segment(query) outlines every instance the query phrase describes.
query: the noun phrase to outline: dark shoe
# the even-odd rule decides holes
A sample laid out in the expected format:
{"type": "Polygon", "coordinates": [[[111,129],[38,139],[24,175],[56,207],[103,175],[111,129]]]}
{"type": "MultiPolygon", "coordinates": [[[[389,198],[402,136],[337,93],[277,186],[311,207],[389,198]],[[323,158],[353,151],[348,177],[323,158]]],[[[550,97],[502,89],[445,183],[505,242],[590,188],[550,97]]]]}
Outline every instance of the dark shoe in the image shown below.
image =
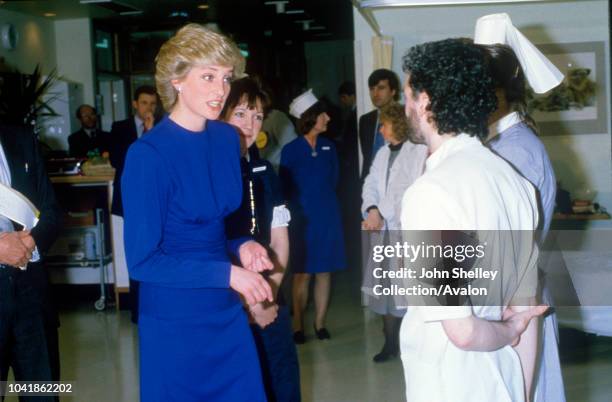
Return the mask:
{"type": "Polygon", "coordinates": [[[295,344],[303,344],[306,342],[305,335],[303,330],[298,330],[300,331],[295,331],[293,335],[293,339],[295,344]]]}
{"type": "Polygon", "coordinates": [[[384,347],[383,347],[382,351],[373,357],[373,361],[376,363],[381,363],[389,360],[395,357],[399,354],[397,350],[393,351],[390,350],[384,347]]]}
{"type": "Polygon", "coordinates": [[[314,328],[315,332],[316,335],[319,340],[330,339],[331,337],[329,331],[324,327],[320,329],[316,329],[316,325],[314,328]]]}

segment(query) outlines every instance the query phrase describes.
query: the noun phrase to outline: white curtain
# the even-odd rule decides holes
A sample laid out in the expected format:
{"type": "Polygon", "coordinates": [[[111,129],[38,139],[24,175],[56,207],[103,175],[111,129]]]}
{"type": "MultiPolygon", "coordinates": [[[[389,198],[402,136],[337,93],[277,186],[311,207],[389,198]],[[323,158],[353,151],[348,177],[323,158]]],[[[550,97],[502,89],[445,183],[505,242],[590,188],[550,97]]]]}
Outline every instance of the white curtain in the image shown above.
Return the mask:
{"type": "Polygon", "coordinates": [[[373,58],[374,56],[373,65],[373,69],[377,69],[382,68],[391,69],[392,65],[393,38],[389,36],[374,36],[372,40],[373,58]]]}

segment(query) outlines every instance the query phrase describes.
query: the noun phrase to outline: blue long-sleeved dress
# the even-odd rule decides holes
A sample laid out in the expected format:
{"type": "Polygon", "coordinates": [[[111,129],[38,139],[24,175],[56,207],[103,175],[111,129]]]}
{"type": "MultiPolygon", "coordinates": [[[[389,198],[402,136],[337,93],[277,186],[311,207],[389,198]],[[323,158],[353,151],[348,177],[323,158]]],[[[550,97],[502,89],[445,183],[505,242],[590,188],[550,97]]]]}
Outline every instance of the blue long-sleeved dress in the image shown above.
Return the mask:
{"type": "Polygon", "coordinates": [[[338,160],[334,143],[320,135],[317,139],[314,152],[304,137],[301,136],[284,146],[281,155],[280,176],[285,195],[288,199],[292,218],[290,229],[291,255],[291,267],[294,272],[311,273],[332,272],[345,269],[346,263],[343,234],[336,189],[338,181],[338,160]]]}
{"type": "MultiPolygon", "coordinates": [[[[550,227],[554,210],[556,191],[556,180],[553,168],[543,143],[528,125],[520,120],[520,116],[516,112],[503,118],[496,124],[500,134],[492,140],[489,145],[496,153],[508,162],[537,189],[538,203],[540,211],[539,242],[543,243],[550,227]]],[[[535,401],[558,402],[566,402],[559,353],[558,327],[556,313],[546,315],[543,323],[540,348],[541,358],[535,380],[535,401]]],[[[544,282],[543,298],[545,303],[550,304],[554,301],[549,297],[546,282],[544,282]]]]}
{"type": "Polygon", "coordinates": [[[130,276],[141,282],[139,327],[140,345],[140,389],[142,401],[224,401],[265,401],[258,360],[248,322],[237,293],[229,288],[230,268],[228,253],[235,252],[244,239],[229,241],[225,237],[224,218],[240,205],[242,194],[239,143],[234,129],[224,123],[209,120],[203,132],[191,132],[166,118],[129,148],[122,180],[126,256],[130,276]]]}

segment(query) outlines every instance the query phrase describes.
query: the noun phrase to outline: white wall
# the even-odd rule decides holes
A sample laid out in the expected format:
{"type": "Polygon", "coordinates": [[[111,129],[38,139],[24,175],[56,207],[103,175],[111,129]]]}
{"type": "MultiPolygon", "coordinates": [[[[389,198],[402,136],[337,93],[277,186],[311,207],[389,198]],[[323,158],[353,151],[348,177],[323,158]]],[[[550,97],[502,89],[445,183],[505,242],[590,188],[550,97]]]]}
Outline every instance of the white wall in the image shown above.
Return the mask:
{"type": "Polygon", "coordinates": [[[93,44],[91,20],[87,18],[79,18],[81,19],[59,20],[55,22],[56,56],[58,70],[61,76],[66,80],[82,84],[83,86],[83,102],[94,105],[94,69],[93,44]]]}
{"type": "Polygon", "coordinates": [[[0,55],[10,67],[18,69],[21,73],[31,73],[39,62],[42,68],[43,73],[48,72],[56,67],[55,40],[55,33],[53,21],[40,17],[35,17],[15,12],[0,9],[0,26],[9,23],[14,25],[18,34],[19,40],[16,48],[12,50],[7,50],[0,46],[0,55]]]}
{"type": "MultiPolygon", "coordinates": [[[[475,23],[479,17],[487,14],[505,12],[511,16],[514,24],[534,43],[555,43],[601,41],[605,42],[607,83],[608,129],[606,133],[542,137],[551,157],[558,178],[570,192],[586,187],[598,191],[596,200],[612,211],[612,165],[610,125],[610,72],[608,2],[604,0],[578,0],[549,3],[535,3],[488,5],[390,8],[373,11],[384,34],[394,37],[393,69],[402,79],[401,58],[408,48],[419,43],[451,37],[472,37],[475,23]]],[[[372,109],[367,90],[367,79],[372,70],[372,58],[371,39],[374,33],[358,11],[354,10],[356,78],[359,115],[372,109]]]]}

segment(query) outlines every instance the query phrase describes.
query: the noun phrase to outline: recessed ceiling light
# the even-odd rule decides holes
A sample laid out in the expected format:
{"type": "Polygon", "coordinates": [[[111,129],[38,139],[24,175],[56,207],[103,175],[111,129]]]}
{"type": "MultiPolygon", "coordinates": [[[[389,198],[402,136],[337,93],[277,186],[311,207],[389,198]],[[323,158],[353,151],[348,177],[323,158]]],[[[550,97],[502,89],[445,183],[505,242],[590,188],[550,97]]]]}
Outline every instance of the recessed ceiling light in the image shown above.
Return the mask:
{"type": "Polygon", "coordinates": [[[287,10],[286,9],[285,14],[301,14],[305,13],[305,11],[301,9],[297,9],[293,10],[287,10]]]}
{"type": "Polygon", "coordinates": [[[55,17],[56,15],[56,13],[49,12],[42,14],[46,17],[55,17]]]}
{"type": "Polygon", "coordinates": [[[174,11],[169,14],[170,19],[171,18],[180,17],[184,18],[188,18],[189,16],[190,15],[186,12],[182,11],[174,11]]]}
{"type": "Polygon", "coordinates": [[[297,20],[293,22],[296,23],[300,23],[302,24],[302,28],[305,32],[306,31],[310,29],[310,24],[314,22],[314,20],[312,19],[309,19],[305,20],[297,20]]]}
{"type": "Polygon", "coordinates": [[[199,9],[200,9],[204,10],[209,8],[209,5],[207,4],[201,4],[196,7],[199,9]]]}
{"type": "Polygon", "coordinates": [[[289,3],[289,1],[287,0],[269,0],[271,1],[266,1],[265,0],[264,5],[274,5],[277,14],[280,14],[285,12],[285,5],[289,3]]]}

